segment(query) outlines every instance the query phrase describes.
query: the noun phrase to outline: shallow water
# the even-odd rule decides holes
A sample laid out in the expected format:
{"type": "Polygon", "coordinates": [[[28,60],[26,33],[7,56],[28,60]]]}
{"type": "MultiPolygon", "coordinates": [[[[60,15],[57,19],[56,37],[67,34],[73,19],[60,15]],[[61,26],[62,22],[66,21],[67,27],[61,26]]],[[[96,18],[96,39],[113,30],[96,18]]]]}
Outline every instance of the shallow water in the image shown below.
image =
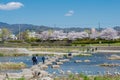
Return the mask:
{"type": "MultiPolygon", "coordinates": [[[[59,69],[53,69],[49,66],[50,67],[46,70],[50,73],[54,73],[59,74],[60,72],[58,71],[63,70],[65,72],[70,71],[74,73],[83,73],[89,75],[95,75],[100,74],[98,75],[102,74],[100,75],[106,74],[106,71],[110,71],[108,72],[113,73],[117,71],[118,72],[120,72],[120,66],[116,67],[104,67],[98,66],[99,64],[108,63],[115,63],[119,64],[120,62],[120,60],[109,60],[106,58],[110,56],[113,54],[93,54],[93,56],[87,57],[74,57],[68,62],[66,62],[62,65],[61,66],[59,69]],[[90,60],[90,62],[83,62],[77,63],[73,62],[76,60],[82,60],[82,61],[86,60],[90,60]]],[[[32,66],[32,62],[31,57],[27,56],[27,57],[25,56],[23,57],[0,57],[0,62],[9,62],[7,61],[14,62],[23,62],[28,65],[27,66],[27,67],[31,67],[32,66]]],[[[17,71],[13,70],[9,70],[11,71],[3,71],[6,72],[20,72],[20,70],[15,70],[17,71]]],[[[39,58],[38,56],[38,61],[40,62],[42,61],[40,56],[39,58]]],[[[116,54],[119,55],[120,55],[120,54],[116,54]]]]}

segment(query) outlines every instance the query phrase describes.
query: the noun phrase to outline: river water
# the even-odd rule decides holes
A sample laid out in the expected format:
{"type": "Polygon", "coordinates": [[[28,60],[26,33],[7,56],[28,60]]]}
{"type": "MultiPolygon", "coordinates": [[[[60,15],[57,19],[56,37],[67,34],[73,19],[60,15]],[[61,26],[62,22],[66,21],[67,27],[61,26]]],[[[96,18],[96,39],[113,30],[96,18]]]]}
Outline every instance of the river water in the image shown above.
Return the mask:
{"type": "MultiPolygon", "coordinates": [[[[102,54],[98,53],[100,54],[92,54],[94,55],[87,57],[89,56],[81,57],[77,57],[77,56],[72,58],[69,62],[65,62],[64,64],[60,65],[60,68],[58,69],[53,69],[49,66],[50,67],[46,70],[50,73],[54,73],[59,74],[60,69],[61,70],[65,72],[69,72],[67,71],[74,73],[83,73],[87,75],[97,75],[98,73],[98,75],[102,74],[100,75],[106,74],[107,70],[108,71],[113,74],[116,72],[120,72],[120,66],[114,67],[102,67],[98,65],[100,64],[107,63],[111,63],[120,64],[120,60],[108,60],[107,58],[111,56],[112,55],[114,54],[104,54],[100,53],[102,54]],[[82,60],[83,62],[77,63],[73,62],[76,60],[82,60]],[[83,61],[86,60],[90,60],[90,62],[85,62],[83,61]]],[[[23,57],[0,57],[0,62],[23,62],[28,65],[27,66],[27,67],[31,67],[32,65],[32,61],[30,56],[25,56],[23,57]]],[[[20,72],[20,70],[11,70],[7,71],[1,70],[1,72],[20,72]]],[[[38,56],[38,61],[40,62],[42,61],[40,56],[39,58],[38,56]]],[[[115,54],[118,55],[120,56],[120,54],[115,54]]]]}

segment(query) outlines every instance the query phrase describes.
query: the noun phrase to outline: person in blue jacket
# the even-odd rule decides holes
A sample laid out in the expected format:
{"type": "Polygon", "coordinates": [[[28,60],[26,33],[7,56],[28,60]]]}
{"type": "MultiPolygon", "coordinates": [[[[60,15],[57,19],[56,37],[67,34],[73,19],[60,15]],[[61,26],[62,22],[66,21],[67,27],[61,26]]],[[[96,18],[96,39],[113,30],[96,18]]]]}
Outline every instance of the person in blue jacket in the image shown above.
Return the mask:
{"type": "Polygon", "coordinates": [[[38,63],[37,56],[32,55],[34,56],[32,57],[33,65],[36,65],[38,63]]]}
{"type": "Polygon", "coordinates": [[[45,62],[45,57],[43,55],[42,59],[43,65],[45,62]]]}

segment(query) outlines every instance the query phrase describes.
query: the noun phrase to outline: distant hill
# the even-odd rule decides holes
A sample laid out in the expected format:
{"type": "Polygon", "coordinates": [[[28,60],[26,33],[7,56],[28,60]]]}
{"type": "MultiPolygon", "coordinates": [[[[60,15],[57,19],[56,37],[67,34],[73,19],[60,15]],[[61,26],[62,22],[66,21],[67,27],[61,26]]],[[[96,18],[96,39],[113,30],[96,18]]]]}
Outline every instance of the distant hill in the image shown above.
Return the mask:
{"type": "Polygon", "coordinates": [[[115,30],[120,31],[120,26],[115,26],[114,28],[115,30]]]}
{"type": "Polygon", "coordinates": [[[49,30],[53,29],[53,28],[45,26],[40,26],[29,24],[9,24],[1,22],[0,23],[0,28],[7,28],[11,30],[14,34],[18,34],[19,30],[19,26],[20,28],[21,33],[22,32],[26,30],[35,31],[40,31],[49,30]]]}
{"type": "MultiPolygon", "coordinates": [[[[0,22],[0,28],[7,28],[11,30],[14,34],[18,34],[19,30],[19,26],[20,28],[21,33],[22,32],[26,30],[34,31],[39,32],[47,30],[63,30],[65,32],[76,31],[77,32],[86,30],[90,30],[90,28],[83,28],[77,27],[65,28],[53,27],[45,26],[41,25],[41,26],[29,24],[11,24],[0,22]]],[[[120,26],[116,26],[116,27],[113,28],[120,31],[120,26]]],[[[103,28],[100,28],[101,31],[103,28]]],[[[97,28],[97,30],[98,30],[98,29],[97,28]]]]}

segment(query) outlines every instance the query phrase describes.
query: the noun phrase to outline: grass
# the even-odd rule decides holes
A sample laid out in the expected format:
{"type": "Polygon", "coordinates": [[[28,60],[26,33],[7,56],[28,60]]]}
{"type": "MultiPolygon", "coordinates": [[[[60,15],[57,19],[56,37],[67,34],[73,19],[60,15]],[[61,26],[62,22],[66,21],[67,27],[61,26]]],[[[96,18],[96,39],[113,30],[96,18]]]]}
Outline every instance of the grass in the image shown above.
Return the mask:
{"type": "Polygon", "coordinates": [[[89,53],[90,54],[80,54],[75,56],[79,57],[83,57],[86,56],[84,57],[88,56],[89,57],[93,55],[89,53]]]}
{"type": "Polygon", "coordinates": [[[20,53],[0,53],[0,57],[9,56],[17,57],[20,56],[28,56],[28,54],[20,53]]]}
{"type": "Polygon", "coordinates": [[[120,76],[119,75],[115,75],[109,76],[111,75],[98,76],[87,76],[83,74],[75,75],[71,74],[67,77],[57,77],[53,79],[56,80],[120,80],[120,76]]]}
{"type": "Polygon", "coordinates": [[[63,47],[59,46],[60,47],[57,46],[55,47],[46,47],[32,48],[28,48],[28,50],[35,51],[39,51],[52,52],[66,52],[64,53],[71,52],[77,52],[81,50],[82,50],[82,49],[78,47],[75,47],[69,46],[70,47],[66,46],[61,46],[63,47]]]}
{"type": "Polygon", "coordinates": [[[22,63],[23,62],[19,63],[7,62],[3,63],[0,63],[0,70],[1,70],[5,69],[3,70],[14,69],[22,69],[26,67],[26,64],[22,63]]]}
{"type": "Polygon", "coordinates": [[[114,76],[98,76],[94,77],[94,80],[120,80],[120,76],[118,75],[114,76]]]}
{"type": "Polygon", "coordinates": [[[111,43],[109,44],[106,43],[102,44],[91,44],[91,46],[110,46],[108,45],[113,46],[120,46],[120,43],[111,43]]]}
{"type": "Polygon", "coordinates": [[[0,56],[3,57],[5,55],[2,53],[0,53],[0,56]]]}
{"type": "MultiPolygon", "coordinates": [[[[98,76],[100,75],[96,76],[87,76],[83,74],[79,74],[73,75],[75,74],[69,74],[68,76],[56,77],[52,80],[120,80],[120,76],[118,75],[110,75],[98,76]]],[[[6,79],[9,80],[26,80],[23,76],[22,78],[16,79],[6,79]]],[[[38,78],[38,80],[39,80],[39,79],[38,78]]]]}
{"type": "Polygon", "coordinates": [[[41,56],[54,56],[54,54],[34,54],[32,55],[41,56]]]}
{"type": "Polygon", "coordinates": [[[55,80],[90,80],[89,77],[86,76],[82,74],[77,75],[71,74],[70,74],[66,77],[67,76],[63,77],[57,77],[53,79],[55,80]]]}
{"type": "Polygon", "coordinates": [[[21,78],[15,79],[10,78],[7,80],[25,80],[25,78],[21,78]]]}
{"type": "Polygon", "coordinates": [[[100,64],[100,66],[107,67],[113,67],[120,66],[119,64],[114,64],[102,63],[104,64],[100,64]]]}
{"type": "Polygon", "coordinates": [[[18,50],[16,49],[6,49],[2,48],[4,49],[0,49],[0,57],[7,56],[14,56],[12,57],[16,56],[14,57],[19,56],[27,56],[29,54],[22,53],[18,53],[18,50]]]}
{"type": "Polygon", "coordinates": [[[49,52],[47,51],[52,52],[66,52],[70,51],[69,48],[56,48],[52,47],[54,48],[29,48],[29,50],[36,51],[44,51],[49,52]]]}

